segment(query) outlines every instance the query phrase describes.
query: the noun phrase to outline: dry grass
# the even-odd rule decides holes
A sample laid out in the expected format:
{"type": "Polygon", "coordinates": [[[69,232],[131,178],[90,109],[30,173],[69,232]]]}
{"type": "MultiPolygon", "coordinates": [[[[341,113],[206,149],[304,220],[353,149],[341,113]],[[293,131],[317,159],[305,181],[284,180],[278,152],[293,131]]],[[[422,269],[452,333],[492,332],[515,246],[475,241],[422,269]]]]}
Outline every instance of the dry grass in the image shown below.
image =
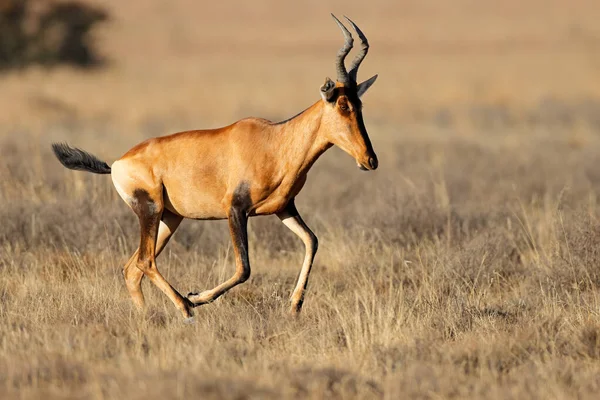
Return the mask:
{"type": "MultiPolygon", "coordinates": [[[[64,170],[50,154],[48,142],[65,139],[112,161],[142,138],[188,127],[211,126],[250,114],[275,118],[289,116],[316,99],[316,89],[330,68],[339,38],[320,1],[303,10],[261,4],[254,13],[242,8],[221,26],[218,4],[201,12],[196,2],[178,2],[167,17],[157,0],[143,12],[137,2],[106,1],[116,18],[101,43],[114,62],[110,68],[90,75],[66,69],[0,77],[3,133],[0,140],[0,397],[5,398],[489,398],[597,398],[600,388],[600,203],[600,109],[598,75],[592,72],[600,9],[590,2],[566,9],[559,2],[515,4],[502,10],[476,2],[445,11],[435,1],[372,9],[359,18],[374,44],[363,73],[386,71],[365,99],[367,124],[381,163],[378,172],[361,174],[347,155],[333,149],[318,162],[296,204],[321,241],[303,315],[295,321],[284,314],[303,256],[302,244],[273,217],[253,218],[250,223],[252,278],[212,304],[196,309],[197,323],[188,327],[165,297],[145,281],[148,311],[138,315],[129,299],[119,271],[139,240],[135,218],[118,197],[107,178],[64,170]],[[239,40],[232,24],[250,47],[236,60],[237,48],[210,46],[207,31],[229,46],[239,40]],[[485,51],[493,40],[505,43],[507,35],[526,48],[485,51]],[[563,39],[571,25],[588,35],[588,42],[563,39]],[[248,24],[261,18],[272,22],[255,31],[248,24]],[[276,36],[290,25],[302,31],[276,36]],[[190,49],[204,44],[203,50],[191,56],[190,49]],[[294,56],[287,43],[303,50],[294,56]],[[437,51],[455,42],[454,51],[437,51]],[[296,20],[277,19],[295,12],[296,20]],[[235,72],[228,61],[242,62],[235,72]]],[[[228,232],[223,222],[185,222],[158,261],[159,267],[180,292],[209,289],[234,271],[228,232]]],[[[361,14],[359,3],[349,5],[348,15],[361,14]]]]}

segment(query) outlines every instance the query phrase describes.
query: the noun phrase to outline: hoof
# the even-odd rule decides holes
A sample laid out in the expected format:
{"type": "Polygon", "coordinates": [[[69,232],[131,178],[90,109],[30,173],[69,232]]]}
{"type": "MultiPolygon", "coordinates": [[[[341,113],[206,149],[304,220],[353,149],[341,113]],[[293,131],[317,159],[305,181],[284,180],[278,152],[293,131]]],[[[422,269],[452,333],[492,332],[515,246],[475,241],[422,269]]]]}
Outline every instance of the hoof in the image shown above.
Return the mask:
{"type": "Polygon", "coordinates": [[[293,302],[289,310],[288,314],[293,317],[297,317],[300,315],[302,308],[303,304],[303,300],[299,300],[301,301],[293,302]]]}
{"type": "Polygon", "coordinates": [[[295,307],[289,308],[288,315],[293,318],[297,318],[301,315],[300,310],[295,307]]]}
{"type": "Polygon", "coordinates": [[[196,322],[194,317],[189,317],[184,319],[183,323],[187,325],[192,325],[196,323],[194,322],[196,322]]]}

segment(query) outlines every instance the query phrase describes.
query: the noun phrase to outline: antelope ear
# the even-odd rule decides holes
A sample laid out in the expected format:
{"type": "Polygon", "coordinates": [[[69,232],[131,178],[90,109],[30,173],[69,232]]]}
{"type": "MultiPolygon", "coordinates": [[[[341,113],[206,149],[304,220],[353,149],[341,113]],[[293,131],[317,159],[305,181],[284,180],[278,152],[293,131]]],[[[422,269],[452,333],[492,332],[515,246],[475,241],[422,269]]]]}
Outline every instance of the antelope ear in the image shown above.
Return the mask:
{"type": "Polygon", "coordinates": [[[376,80],[378,76],[377,74],[365,81],[357,85],[357,94],[359,98],[369,89],[376,80]]]}
{"type": "Polygon", "coordinates": [[[330,102],[332,100],[334,93],[335,87],[335,83],[328,77],[327,77],[324,84],[321,86],[320,91],[321,97],[322,97],[324,101],[330,102]]]}

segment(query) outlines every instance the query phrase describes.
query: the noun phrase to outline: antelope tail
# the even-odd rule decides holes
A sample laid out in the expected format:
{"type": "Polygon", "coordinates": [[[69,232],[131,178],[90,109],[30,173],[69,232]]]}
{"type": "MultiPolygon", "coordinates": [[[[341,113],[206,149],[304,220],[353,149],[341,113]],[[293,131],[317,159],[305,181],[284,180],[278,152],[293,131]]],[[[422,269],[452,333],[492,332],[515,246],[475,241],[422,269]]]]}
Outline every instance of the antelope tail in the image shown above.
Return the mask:
{"type": "Polygon", "coordinates": [[[74,170],[86,171],[98,174],[111,174],[111,167],[105,162],[100,160],[93,155],[80,149],[71,147],[65,143],[53,143],[52,148],[55,155],[64,167],[74,170]]]}

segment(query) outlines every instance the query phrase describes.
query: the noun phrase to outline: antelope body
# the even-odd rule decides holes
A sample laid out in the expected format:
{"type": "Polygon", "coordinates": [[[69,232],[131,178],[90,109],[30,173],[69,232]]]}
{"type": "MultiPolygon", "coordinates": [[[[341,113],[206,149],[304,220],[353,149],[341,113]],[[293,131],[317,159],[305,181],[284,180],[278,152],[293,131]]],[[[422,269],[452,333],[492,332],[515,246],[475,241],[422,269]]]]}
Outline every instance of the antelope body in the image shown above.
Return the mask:
{"type": "Polygon", "coordinates": [[[291,313],[298,313],[301,309],[309,275],[317,248],[317,238],[300,217],[293,201],[304,185],[309,170],[320,155],[334,144],[352,156],[362,170],[375,170],[378,163],[363,122],[360,97],[375,81],[377,75],[360,84],[356,82],[357,69],[368,52],[368,42],[358,27],[346,17],[361,39],[361,50],[354,60],[348,73],[343,61],[352,48],[353,40],[350,33],[339,20],[332,15],[344,34],[345,42],[336,59],[338,77],[336,83],[327,78],[321,89],[321,99],[301,113],[287,121],[275,123],[259,118],[248,118],[219,129],[188,131],[147,140],[135,146],[110,166],[88,153],[64,144],[53,144],[54,153],[64,166],[71,169],[110,174],[117,192],[138,216],[141,230],[140,246],[124,267],[126,285],[134,303],[141,308],[145,304],[140,282],[145,275],[170,298],[189,322],[192,308],[213,301],[231,288],[247,280],[251,274],[248,256],[247,221],[250,216],[276,214],[289,229],[302,239],[306,248],[305,258],[297,284],[291,296],[291,313]],[[183,297],[166,281],[157,268],[155,260],[183,219],[227,219],[234,246],[236,270],[232,277],[213,289],[183,297]]]}

